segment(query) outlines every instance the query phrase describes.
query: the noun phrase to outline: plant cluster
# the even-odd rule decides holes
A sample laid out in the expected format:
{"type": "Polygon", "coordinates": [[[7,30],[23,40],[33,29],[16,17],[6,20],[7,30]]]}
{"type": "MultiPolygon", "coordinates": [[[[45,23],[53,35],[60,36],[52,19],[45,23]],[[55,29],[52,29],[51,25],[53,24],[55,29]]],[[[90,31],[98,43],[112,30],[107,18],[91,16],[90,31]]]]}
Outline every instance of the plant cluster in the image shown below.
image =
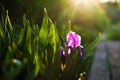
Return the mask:
{"type": "Polygon", "coordinates": [[[44,17],[41,28],[40,26],[39,28],[38,25],[33,25],[32,27],[28,19],[26,19],[24,15],[23,20],[23,27],[19,27],[18,29],[18,25],[14,24],[15,25],[12,24],[8,15],[8,12],[6,12],[6,15],[1,18],[0,23],[0,79],[3,80],[77,80],[80,76],[81,73],[88,73],[93,57],[93,50],[97,45],[100,39],[101,35],[99,34],[95,40],[90,44],[88,46],[84,46],[84,48],[81,46],[80,45],[79,40],[76,45],[76,43],[72,44],[68,41],[69,44],[68,45],[70,49],[71,53],[70,55],[66,56],[64,64],[64,69],[62,65],[63,64],[60,51],[63,46],[62,47],[63,42],[60,38],[60,35],[59,35],[54,23],[51,20],[48,16],[47,11],[48,10],[44,9],[44,17]],[[86,56],[85,60],[81,58],[80,53],[82,50],[84,50],[84,53],[86,56]],[[78,49],[77,47],[79,46],[79,48],[78,49]],[[80,49],[83,49],[81,50],[79,50],[80,47],[80,49]]]}

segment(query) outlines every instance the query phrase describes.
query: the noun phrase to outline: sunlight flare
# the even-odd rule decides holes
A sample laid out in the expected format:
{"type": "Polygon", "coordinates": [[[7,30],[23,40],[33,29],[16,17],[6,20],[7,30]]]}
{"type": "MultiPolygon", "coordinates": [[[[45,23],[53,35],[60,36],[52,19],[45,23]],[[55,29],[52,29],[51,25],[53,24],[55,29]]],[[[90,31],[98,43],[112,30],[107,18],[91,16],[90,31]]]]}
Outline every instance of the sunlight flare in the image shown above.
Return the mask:
{"type": "Polygon", "coordinates": [[[70,2],[70,6],[71,5],[76,8],[77,6],[77,8],[81,7],[85,8],[84,7],[90,8],[94,6],[99,6],[98,3],[99,5],[99,1],[97,0],[70,0],[69,4],[70,2]]]}

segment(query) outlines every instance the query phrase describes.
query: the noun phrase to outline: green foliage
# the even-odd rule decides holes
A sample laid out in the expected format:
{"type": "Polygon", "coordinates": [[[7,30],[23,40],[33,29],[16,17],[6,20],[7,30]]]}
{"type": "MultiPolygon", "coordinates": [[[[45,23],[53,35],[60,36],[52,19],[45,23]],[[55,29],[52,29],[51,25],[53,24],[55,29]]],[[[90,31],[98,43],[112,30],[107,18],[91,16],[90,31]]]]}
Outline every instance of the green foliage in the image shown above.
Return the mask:
{"type": "MultiPolygon", "coordinates": [[[[42,79],[47,80],[71,80],[75,79],[76,80],[79,78],[80,73],[84,72],[88,72],[91,64],[91,59],[94,57],[92,56],[88,56],[89,55],[93,49],[94,48],[96,47],[100,39],[100,33],[98,36],[87,48],[85,48],[86,55],[88,57],[84,60],[81,58],[79,53],[80,53],[78,49],[74,51],[73,50],[73,54],[68,56],[66,60],[66,66],[64,70],[62,70],[61,65],[59,51],[60,51],[61,43],[59,37],[58,32],[54,24],[48,16],[47,11],[48,10],[44,9],[44,17],[41,28],[38,27],[38,25],[33,25],[32,27],[28,19],[27,20],[25,16],[23,16],[23,24],[20,29],[21,30],[17,31],[17,26],[19,25],[12,25],[10,19],[8,15],[8,12],[6,12],[6,16],[3,16],[0,22],[0,66],[1,72],[0,79],[5,80],[30,80],[35,80],[33,79],[40,80],[42,79]]],[[[64,36],[67,34],[66,33],[62,35],[64,36]]],[[[70,26],[72,25],[69,25],[69,29],[70,31],[70,26]]]]}
{"type": "Polygon", "coordinates": [[[39,34],[40,34],[40,38],[43,44],[46,43],[47,45],[47,40],[49,27],[48,25],[49,25],[48,21],[48,17],[46,9],[44,11],[44,18],[42,23],[42,27],[39,34]],[[43,34],[44,34],[44,35],[43,36],[43,34]]]}
{"type": "Polygon", "coordinates": [[[109,40],[120,40],[120,36],[118,36],[120,33],[120,27],[118,26],[111,26],[111,28],[109,28],[106,32],[106,38],[109,40]]]}
{"type": "Polygon", "coordinates": [[[96,47],[99,42],[101,38],[101,33],[99,33],[95,40],[90,44],[89,43],[89,47],[88,45],[85,49],[86,52],[84,53],[89,53],[91,51],[96,47]]]}

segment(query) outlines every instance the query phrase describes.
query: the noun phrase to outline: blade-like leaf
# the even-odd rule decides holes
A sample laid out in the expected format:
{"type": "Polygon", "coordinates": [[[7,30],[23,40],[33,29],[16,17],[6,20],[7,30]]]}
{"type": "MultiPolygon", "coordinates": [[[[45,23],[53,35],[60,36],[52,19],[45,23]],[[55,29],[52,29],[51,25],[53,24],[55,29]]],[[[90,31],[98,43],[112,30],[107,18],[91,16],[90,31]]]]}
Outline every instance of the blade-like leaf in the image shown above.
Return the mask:
{"type": "Polygon", "coordinates": [[[49,19],[50,23],[50,29],[49,38],[49,42],[52,46],[54,50],[54,54],[55,53],[56,47],[55,34],[56,34],[55,31],[55,27],[52,21],[49,19]]]}
{"type": "Polygon", "coordinates": [[[44,17],[41,28],[39,33],[40,39],[43,45],[44,44],[48,44],[46,42],[48,35],[49,28],[48,25],[48,16],[47,11],[44,7],[44,17]]]}
{"type": "Polygon", "coordinates": [[[99,33],[95,40],[88,46],[87,47],[86,49],[85,47],[85,53],[87,54],[95,48],[101,39],[101,33],[99,33]]]}
{"type": "Polygon", "coordinates": [[[39,43],[39,38],[37,36],[33,41],[32,45],[33,43],[32,48],[33,46],[34,59],[33,63],[35,64],[35,71],[34,76],[36,76],[40,71],[43,75],[45,68],[45,66],[42,62],[40,58],[38,48],[39,48],[38,45],[39,47],[38,41],[39,43]]]}
{"type": "Polygon", "coordinates": [[[20,48],[25,49],[30,53],[31,53],[31,29],[30,25],[29,20],[26,19],[24,15],[23,19],[24,27],[25,28],[21,29],[20,35],[19,33],[19,38],[18,45],[20,48]]]}

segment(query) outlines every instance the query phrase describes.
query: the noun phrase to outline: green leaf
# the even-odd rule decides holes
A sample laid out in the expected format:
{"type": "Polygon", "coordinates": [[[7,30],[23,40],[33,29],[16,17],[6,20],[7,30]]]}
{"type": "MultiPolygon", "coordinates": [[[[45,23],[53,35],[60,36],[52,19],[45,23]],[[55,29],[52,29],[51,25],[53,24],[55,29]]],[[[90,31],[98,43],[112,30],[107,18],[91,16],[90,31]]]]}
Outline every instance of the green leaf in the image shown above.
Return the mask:
{"type": "Polygon", "coordinates": [[[6,20],[5,24],[6,22],[5,26],[8,36],[10,42],[12,42],[14,29],[13,29],[10,19],[8,15],[8,11],[6,11],[6,20]],[[8,25],[8,26],[7,27],[7,25],[8,25]]]}
{"type": "Polygon", "coordinates": [[[55,27],[52,21],[49,19],[50,23],[50,30],[49,37],[49,41],[52,46],[54,50],[54,54],[56,49],[56,45],[55,36],[56,38],[55,33],[56,35],[55,31],[55,27]]]}
{"type": "Polygon", "coordinates": [[[33,46],[34,59],[33,63],[35,64],[35,69],[34,76],[36,76],[40,71],[41,73],[42,74],[43,74],[45,69],[45,66],[42,62],[40,58],[38,49],[39,47],[38,48],[39,43],[38,45],[39,39],[37,36],[33,41],[33,43],[32,48],[33,46]]]}
{"type": "Polygon", "coordinates": [[[24,29],[21,29],[20,33],[19,34],[19,39],[17,44],[20,45],[22,45],[22,43],[24,39],[24,29]]]}
{"type": "Polygon", "coordinates": [[[5,62],[6,66],[10,66],[8,65],[13,64],[11,63],[13,58],[13,54],[12,51],[13,53],[11,46],[8,46],[7,56],[5,58],[5,62]]]}
{"type": "Polygon", "coordinates": [[[51,45],[48,43],[46,47],[47,51],[46,56],[47,59],[46,60],[47,66],[50,68],[52,64],[53,54],[54,53],[52,45],[51,45]]]}
{"type": "Polygon", "coordinates": [[[4,34],[2,29],[2,25],[0,23],[0,36],[3,40],[4,38],[4,34]]]}
{"type": "Polygon", "coordinates": [[[47,44],[46,40],[47,42],[48,33],[49,29],[48,24],[48,16],[47,11],[44,7],[44,17],[41,28],[39,33],[40,39],[43,45],[44,43],[46,45],[47,44]]]}
{"type": "Polygon", "coordinates": [[[29,20],[26,19],[24,15],[23,19],[24,27],[25,28],[21,29],[20,35],[19,33],[19,37],[18,46],[21,48],[23,49],[21,50],[26,49],[30,54],[31,52],[31,29],[30,25],[29,20]]]}
{"type": "Polygon", "coordinates": [[[34,76],[35,75],[36,76],[39,72],[40,70],[41,74],[43,74],[45,70],[45,66],[41,61],[39,57],[38,53],[35,53],[34,58],[35,70],[34,76]]]}
{"type": "Polygon", "coordinates": [[[55,26],[51,20],[49,19],[50,24],[50,28],[49,39],[48,40],[50,41],[48,41],[51,45],[52,48],[51,49],[53,50],[51,54],[52,56],[53,54],[52,59],[52,63],[54,60],[54,55],[56,51],[56,37],[55,26]]]}
{"type": "Polygon", "coordinates": [[[101,33],[99,33],[95,40],[88,46],[87,47],[86,49],[85,47],[85,53],[87,54],[95,48],[98,44],[101,39],[101,33]]]}
{"type": "Polygon", "coordinates": [[[8,15],[8,11],[6,11],[6,16],[8,23],[10,31],[11,34],[13,30],[12,25],[10,19],[8,15]]]}
{"type": "Polygon", "coordinates": [[[31,29],[29,21],[27,23],[28,28],[27,26],[27,30],[26,41],[26,48],[31,55],[31,29]]]}

